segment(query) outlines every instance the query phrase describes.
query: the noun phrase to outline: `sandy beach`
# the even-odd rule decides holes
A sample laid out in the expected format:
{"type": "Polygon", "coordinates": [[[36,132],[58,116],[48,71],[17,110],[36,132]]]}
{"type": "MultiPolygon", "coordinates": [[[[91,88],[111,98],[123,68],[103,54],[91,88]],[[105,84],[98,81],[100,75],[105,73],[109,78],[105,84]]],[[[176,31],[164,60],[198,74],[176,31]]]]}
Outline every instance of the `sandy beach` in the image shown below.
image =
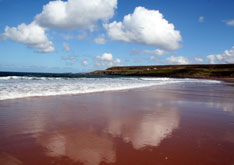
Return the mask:
{"type": "Polygon", "coordinates": [[[164,165],[234,165],[234,88],[230,85],[226,83],[218,84],[194,85],[179,84],[175,84],[119,91],[106,92],[89,94],[56,96],[46,97],[35,97],[18,99],[4,100],[0,101],[0,165],[41,165],[58,164],[67,165],[74,164],[97,165],[111,164],[114,165],[153,165],[157,164],[164,165]]]}
{"type": "Polygon", "coordinates": [[[234,165],[234,0],[190,0],[127,0],[40,0],[36,1],[24,0],[0,0],[0,158],[0,165],[234,165]]]}

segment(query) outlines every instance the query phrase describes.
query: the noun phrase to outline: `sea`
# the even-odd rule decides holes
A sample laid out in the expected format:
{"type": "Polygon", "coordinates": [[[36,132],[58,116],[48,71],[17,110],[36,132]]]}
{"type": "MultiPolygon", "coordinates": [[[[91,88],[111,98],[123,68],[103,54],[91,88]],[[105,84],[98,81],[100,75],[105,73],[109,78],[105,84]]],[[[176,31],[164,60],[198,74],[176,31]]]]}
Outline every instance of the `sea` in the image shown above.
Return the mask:
{"type": "Polygon", "coordinates": [[[170,84],[200,84],[206,85],[222,83],[219,81],[214,80],[192,79],[186,78],[182,79],[174,78],[166,78],[144,77],[132,77],[110,76],[96,75],[84,74],[80,74],[64,73],[60,74],[56,73],[37,73],[15,72],[0,72],[0,100],[12,99],[29,97],[42,96],[68,95],[72,95],[89,93],[111,91],[124,90],[154,86],[164,86],[170,84]]]}

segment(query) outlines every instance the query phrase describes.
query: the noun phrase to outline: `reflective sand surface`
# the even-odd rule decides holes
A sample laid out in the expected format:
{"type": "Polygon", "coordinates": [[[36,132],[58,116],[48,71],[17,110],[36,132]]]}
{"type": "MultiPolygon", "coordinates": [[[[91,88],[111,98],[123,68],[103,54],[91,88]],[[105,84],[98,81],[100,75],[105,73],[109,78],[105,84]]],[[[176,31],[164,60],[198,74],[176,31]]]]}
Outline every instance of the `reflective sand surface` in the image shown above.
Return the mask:
{"type": "Polygon", "coordinates": [[[222,84],[204,85],[194,84],[189,86],[183,85],[170,85],[162,87],[157,87],[125,91],[101,93],[72,96],[42,97],[0,101],[0,165],[18,165],[23,164],[30,165],[65,164],[84,164],[88,165],[111,164],[131,165],[156,164],[164,165],[168,164],[213,165],[234,165],[234,87],[222,84]]]}

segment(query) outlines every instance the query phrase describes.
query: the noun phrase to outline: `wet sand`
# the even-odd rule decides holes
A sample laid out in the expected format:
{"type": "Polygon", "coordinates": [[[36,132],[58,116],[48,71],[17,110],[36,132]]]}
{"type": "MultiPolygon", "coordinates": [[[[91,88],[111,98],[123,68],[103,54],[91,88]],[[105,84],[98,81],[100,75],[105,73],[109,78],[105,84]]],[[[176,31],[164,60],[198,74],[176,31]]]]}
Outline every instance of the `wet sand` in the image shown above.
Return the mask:
{"type": "Polygon", "coordinates": [[[234,165],[234,87],[221,83],[222,84],[194,85],[178,84],[137,89],[126,91],[120,91],[79,95],[73,96],[39,97],[19,99],[0,101],[0,165],[45,165],[53,164],[68,165],[72,164],[101,165],[107,164],[118,165],[234,165]]]}

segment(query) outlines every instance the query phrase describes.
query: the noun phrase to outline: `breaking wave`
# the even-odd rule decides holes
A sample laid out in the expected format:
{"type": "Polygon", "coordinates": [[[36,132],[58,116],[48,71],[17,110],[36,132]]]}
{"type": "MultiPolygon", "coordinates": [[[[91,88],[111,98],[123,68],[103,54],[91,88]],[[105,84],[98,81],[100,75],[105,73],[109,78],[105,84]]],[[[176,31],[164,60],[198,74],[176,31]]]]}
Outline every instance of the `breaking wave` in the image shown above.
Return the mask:
{"type": "Polygon", "coordinates": [[[136,78],[123,77],[113,78],[88,78],[84,77],[78,78],[56,77],[55,78],[51,77],[40,77],[18,76],[7,76],[3,77],[0,77],[0,100],[20,98],[36,96],[50,96],[57,95],[78,94],[109,91],[119,90],[123,90],[136,88],[147,87],[157,85],[164,85],[174,83],[219,83],[219,81],[209,80],[186,79],[164,78],[144,78],[146,77],[136,78]]]}

